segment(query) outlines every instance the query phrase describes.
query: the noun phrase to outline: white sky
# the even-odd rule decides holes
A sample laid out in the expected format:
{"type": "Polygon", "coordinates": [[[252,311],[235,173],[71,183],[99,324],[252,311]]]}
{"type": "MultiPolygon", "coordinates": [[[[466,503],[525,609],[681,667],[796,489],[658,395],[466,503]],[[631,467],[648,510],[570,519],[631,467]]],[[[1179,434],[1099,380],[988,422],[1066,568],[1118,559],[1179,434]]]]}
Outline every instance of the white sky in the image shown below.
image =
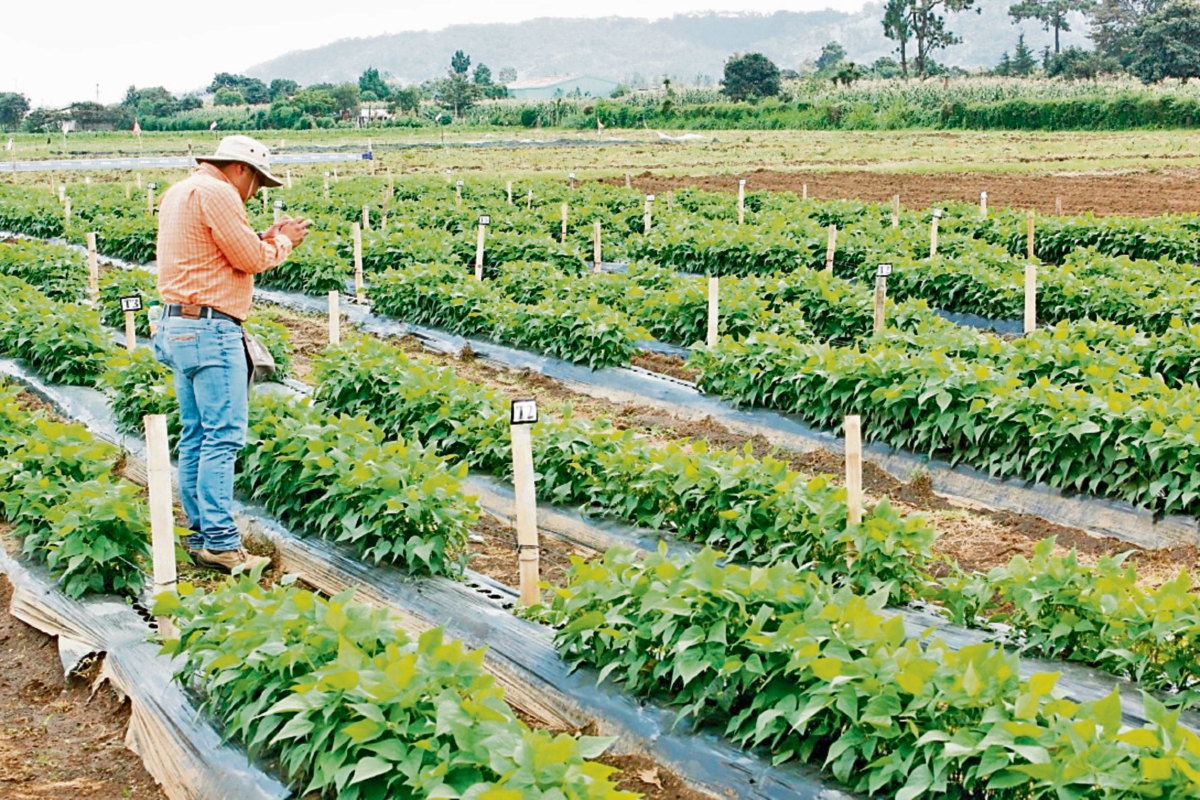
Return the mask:
{"type": "Polygon", "coordinates": [[[860,9],[866,0],[608,0],[590,5],[516,0],[451,0],[447,2],[415,2],[411,0],[287,0],[283,2],[142,0],[5,0],[0,11],[0,91],[22,91],[35,107],[96,99],[109,105],[122,99],[128,86],[163,86],[176,93],[205,88],[217,71],[237,72],[289,51],[319,46],[339,39],[372,36],[409,30],[438,30],[454,24],[522,21],[539,17],[594,17],[617,16],[656,18],[708,10],[734,12],[808,11],[829,8],[847,12],[860,9]]]}

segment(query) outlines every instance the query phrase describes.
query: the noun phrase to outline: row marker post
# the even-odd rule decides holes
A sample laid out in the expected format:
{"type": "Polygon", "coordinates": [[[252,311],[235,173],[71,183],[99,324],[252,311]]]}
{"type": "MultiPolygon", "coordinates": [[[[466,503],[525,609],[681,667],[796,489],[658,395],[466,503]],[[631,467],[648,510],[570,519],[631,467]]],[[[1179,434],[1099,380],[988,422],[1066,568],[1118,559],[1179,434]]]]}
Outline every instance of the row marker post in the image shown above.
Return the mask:
{"type": "Polygon", "coordinates": [[[863,502],[862,487],[862,460],[861,417],[857,415],[847,415],[844,421],[846,483],[847,493],[847,525],[856,525],[861,523],[863,502]]]}
{"type": "Polygon", "coordinates": [[[719,277],[714,275],[708,277],[708,310],[706,343],[709,348],[714,347],[718,344],[719,304],[719,277]]]}
{"type": "Polygon", "coordinates": [[[887,277],[891,274],[892,266],[888,263],[880,263],[877,268],[874,298],[874,307],[873,330],[876,334],[880,333],[883,329],[885,321],[886,291],[887,277]]]}
{"type": "MultiPolygon", "coordinates": [[[[169,446],[166,415],[146,415],[143,420],[147,450],[147,477],[151,527],[154,593],[175,590],[177,578],[175,555],[175,541],[169,446]]],[[[177,635],[170,619],[166,617],[158,617],[158,633],[165,638],[172,638],[177,635]]]]}
{"type": "Polygon", "coordinates": [[[339,292],[336,290],[331,290],[328,294],[328,320],[329,342],[330,346],[337,346],[341,344],[340,330],[339,292]]]}
{"type": "Polygon", "coordinates": [[[475,260],[475,276],[477,280],[483,281],[483,268],[485,252],[485,234],[486,228],[490,222],[490,216],[486,215],[480,215],[478,222],[477,244],[475,260]]]}
{"type": "Polygon", "coordinates": [[[535,476],[532,452],[531,427],[538,419],[536,399],[518,399],[511,402],[510,427],[514,473],[514,487],[520,594],[521,604],[531,606],[540,602],[540,590],[538,585],[540,576],[540,552],[536,513],[536,495],[535,476]]]}
{"type": "Polygon", "coordinates": [[[362,305],[365,301],[363,271],[363,257],[362,230],[358,223],[353,223],[351,231],[352,235],[356,302],[362,305]]]}

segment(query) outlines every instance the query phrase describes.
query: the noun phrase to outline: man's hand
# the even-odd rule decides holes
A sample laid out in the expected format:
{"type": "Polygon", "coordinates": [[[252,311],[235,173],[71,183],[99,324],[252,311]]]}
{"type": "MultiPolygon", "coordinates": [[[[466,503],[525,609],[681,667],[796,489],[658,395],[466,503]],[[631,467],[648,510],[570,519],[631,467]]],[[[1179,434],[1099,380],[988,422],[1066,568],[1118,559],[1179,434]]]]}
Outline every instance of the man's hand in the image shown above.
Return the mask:
{"type": "Polygon", "coordinates": [[[294,246],[299,245],[305,238],[312,220],[306,219],[296,219],[285,217],[268,228],[262,235],[263,240],[281,235],[289,239],[294,246]]]}

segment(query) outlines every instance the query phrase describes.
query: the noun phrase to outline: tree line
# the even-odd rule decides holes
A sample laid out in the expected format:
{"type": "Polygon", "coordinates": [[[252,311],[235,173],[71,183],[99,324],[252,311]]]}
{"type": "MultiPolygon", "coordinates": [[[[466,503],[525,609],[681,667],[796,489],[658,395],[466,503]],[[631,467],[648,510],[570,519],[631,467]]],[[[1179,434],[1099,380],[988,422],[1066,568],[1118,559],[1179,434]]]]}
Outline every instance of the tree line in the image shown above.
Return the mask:
{"type": "MultiPolygon", "coordinates": [[[[1200,0],[1021,0],[1007,8],[1014,23],[1032,20],[1054,35],[1054,47],[1035,55],[1019,35],[1011,55],[1006,51],[990,74],[1021,77],[1038,74],[1067,79],[1093,79],[1105,74],[1130,74],[1150,84],[1170,77],[1184,81],[1200,76],[1200,0]],[[1086,20],[1094,48],[1060,47],[1060,37],[1081,17],[1086,20]]],[[[481,100],[507,97],[505,86],[516,79],[516,71],[506,66],[495,75],[482,62],[471,68],[471,57],[461,50],[454,52],[444,77],[405,87],[369,66],[355,82],[313,84],[303,87],[289,79],[264,80],[228,73],[218,73],[206,90],[217,109],[250,106],[255,110],[245,124],[263,128],[303,128],[326,127],[357,118],[364,107],[370,119],[384,111],[392,115],[425,115],[424,124],[462,118],[481,100]]],[[[937,54],[963,40],[952,29],[955,15],[979,11],[978,0],[885,0],[881,22],[885,36],[895,43],[894,53],[865,66],[852,62],[839,42],[828,42],[808,71],[811,76],[847,86],[862,78],[913,78],[970,73],[938,63],[937,54]]],[[[121,103],[109,106],[83,101],[64,108],[32,108],[24,94],[0,92],[0,128],[52,132],[68,119],[87,127],[130,128],[136,119],[145,128],[209,127],[197,114],[205,104],[198,94],[175,95],[163,87],[130,87],[121,103]]],[[[752,101],[778,95],[783,81],[803,77],[800,70],[781,69],[762,53],[733,54],[726,63],[720,90],[730,101],[752,101]]],[[[614,96],[628,94],[628,87],[619,86],[614,96]]]]}

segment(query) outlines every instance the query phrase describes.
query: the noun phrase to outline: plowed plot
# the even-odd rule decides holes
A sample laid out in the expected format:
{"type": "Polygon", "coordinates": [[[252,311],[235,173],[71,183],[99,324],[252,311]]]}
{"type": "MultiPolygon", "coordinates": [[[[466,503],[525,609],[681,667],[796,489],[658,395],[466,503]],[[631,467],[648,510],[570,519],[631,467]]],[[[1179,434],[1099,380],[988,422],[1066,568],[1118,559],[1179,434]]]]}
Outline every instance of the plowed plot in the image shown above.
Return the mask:
{"type": "Polygon", "coordinates": [[[0,797],[10,800],[57,800],[70,797],[97,800],[133,799],[158,800],[165,797],[143,766],[138,757],[124,747],[124,734],[129,718],[129,708],[106,686],[92,695],[87,683],[79,678],[65,683],[55,641],[8,615],[11,585],[0,575],[0,797]]]}
{"type": "MultiPolygon", "coordinates": [[[[1036,209],[1042,213],[1055,213],[1056,198],[1060,196],[1065,215],[1090,211],[1101,214],[1154,215],[1166,213],[1200,212],[1200,171],[1175,169],[1153,172],[1028,175],[1024,174],[970,173],[926,174],[859,172],[778,172],[762,170],[747,174],[747,190],[785,190],[801,194],[806,183],[810,197],[821,199],[855,199],[884,202],[900,193],[903,206],[917,209],[948,200],[978,202],[982,191],[987,191],[989,207],[1011,206],[1036,209]]],[[[634,187],[652,194],[688,186],[714,190],[736,191],[737,179],[729,176],[658,177],[645,173],[633,179],[634,187]]]]}

